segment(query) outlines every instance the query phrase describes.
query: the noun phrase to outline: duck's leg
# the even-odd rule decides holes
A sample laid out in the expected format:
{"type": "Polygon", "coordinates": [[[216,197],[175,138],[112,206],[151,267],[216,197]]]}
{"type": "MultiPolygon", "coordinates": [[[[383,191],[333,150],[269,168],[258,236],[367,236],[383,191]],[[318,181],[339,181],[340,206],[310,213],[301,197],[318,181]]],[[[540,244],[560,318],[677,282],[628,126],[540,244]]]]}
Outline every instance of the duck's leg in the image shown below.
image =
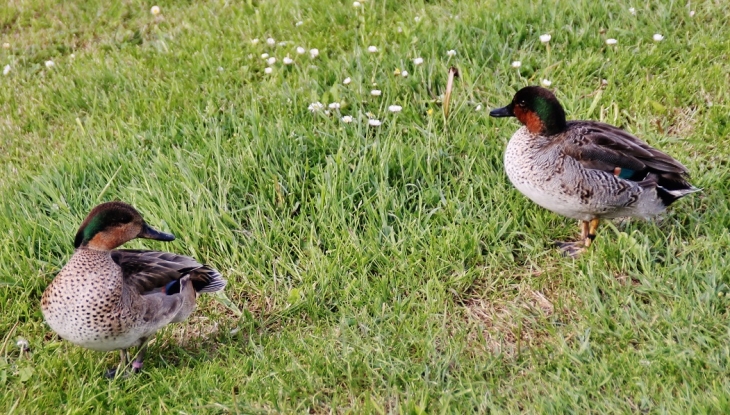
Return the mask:
{"type": "Polygon", "coordinates": [[[596,238],[596,234],[597,228],[601,220],[597,218],[593,218],[589,223],[586,237],[584,239],[586,248],[590,246],[594,239],[596,238]]]}
{"type": "Polygon", "coordinates": [[[144,339],[135,359],[132,363],[132,373],[139,373],[143,366],[143,362],[147,347],[148,339],[144,339]]]}
{"type": "Polygon", "coordinates": [[[587,221],[580,221],[581,231],[581,237],[579,241],[563,242],[556,242],[556,244],[564,255],[572,257],[576,257],[583,253],[588,245],[586,242],[590,237],[589,222],[587,221]]]}
{"type": "Polygon", "coordinates": [[[120,364],[115,368],[111,368],[105,373],[105,377],[110,379],[114,379],[117,375],[117,373],[121,373],[126,370],[127,362],[128,358],[127,349],[120,349],[120,364]]]}

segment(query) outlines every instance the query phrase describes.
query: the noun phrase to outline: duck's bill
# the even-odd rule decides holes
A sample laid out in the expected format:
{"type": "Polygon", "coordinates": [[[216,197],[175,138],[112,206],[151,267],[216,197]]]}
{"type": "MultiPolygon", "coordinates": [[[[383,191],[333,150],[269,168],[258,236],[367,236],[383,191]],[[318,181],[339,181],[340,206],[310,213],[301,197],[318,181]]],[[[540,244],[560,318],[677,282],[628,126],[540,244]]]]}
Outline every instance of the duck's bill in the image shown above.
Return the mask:
{"type": "Polygon", "coordinates": [[[509,117],[514,116],[513,112],[509,106],[505,106],[507,107],[498,108],[490,111],[489,115],[493,117],[509,117]]]}
{"type": "Polygon", "coordinates": [[[155,229],[146,224],[145,223],[142,230],[138,236],[138,238],[143,238],[156,240],[163,241],[173,241],[176,237],[172,234],[162,232],[155,229]]]}

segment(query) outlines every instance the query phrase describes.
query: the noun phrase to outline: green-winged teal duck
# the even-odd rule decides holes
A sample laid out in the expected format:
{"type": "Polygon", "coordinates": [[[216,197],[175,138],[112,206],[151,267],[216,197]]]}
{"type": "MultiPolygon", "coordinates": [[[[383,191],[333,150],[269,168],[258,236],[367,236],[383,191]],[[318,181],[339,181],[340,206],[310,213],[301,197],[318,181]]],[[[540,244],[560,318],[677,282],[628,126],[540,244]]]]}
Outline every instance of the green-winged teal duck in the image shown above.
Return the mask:
{"type": "Polygon", "coordinates": [[[490,111],[491,117],[516,117],[523,125],[511,138],[507,146],[504,161],[507,175],[515,187],[535,203],[556,213],[581,221],[581,239],[576,242],[559,242],[558,246],[568,255],[575,256],[584,251],[595,237],[600,219],[623,217],[647,218],[658,214],[677,199],[699,190],[688,182],[688,170],[678,161],[619,128],[595,121],[566,121],[565,112],[553,93],[543,87],[529,86],[518,91],[509,105],[490,111]]]}
{"type": "MultiPolygon", "coordinates": [[[[126,372],[127,348],[141,346],[136,358],[132,363],[132,372],[141,370],[147,340],[157,331],[168,324],[183,321],[194,311],[197,293],[220,291],[227,283],[216,270],[189,257],[156,251],[114,249],[136,237],[170,242],[175,239],[174,235],[158,231],[149,226],[135,208],[123,202],[108,202],[96,206],[82,223],[76,235],[74,254],[44,292],[41,302],[42,311],[48,325],[63,338],[77,345],[93,350],[104,351],[121,350],[121,362],[119,368],[126,372]]],[[[120,371],[111,369],[106,376],[113,376],[120,371]]]]}

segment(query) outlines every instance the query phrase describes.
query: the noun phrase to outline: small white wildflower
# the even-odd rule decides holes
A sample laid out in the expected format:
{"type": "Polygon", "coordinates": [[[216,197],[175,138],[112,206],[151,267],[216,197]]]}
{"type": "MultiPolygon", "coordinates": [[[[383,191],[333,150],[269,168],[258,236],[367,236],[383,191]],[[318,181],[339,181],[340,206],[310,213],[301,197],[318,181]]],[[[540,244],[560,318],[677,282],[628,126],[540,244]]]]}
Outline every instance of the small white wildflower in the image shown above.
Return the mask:
{"type": "Polygon", "coordinates": [[[276,58],[274,57],[269,57],[267,61],[268,65],[274,65],[276,62],[276,58]]]}
{"type": "Polygon", "coordinates": [[[353,117],[349,115],[346,115],[341,118],[341,121],[345,123],[349,123],[353,122],[353,117]]]}
{"type": "Polygon", "coordinates": [[[264,73],[267,74],[271,74],[273,71],[274,70],[270,67],[266,67],[264,70],[264,73]]]}
{"type": "Polygon", "coordinates": [[[263,53],[261,56],[262,59],[267,59],[269,58],[269,54],[267,53],[263,53]]]}
{"type": "Polygon", "coordinates": [[[361,7],[361,3],[358,1],[354,1],[352,5],[353,5],[353,7],[357,8],[361,7]]]}
{"type": "Polygon", "coordinates": [[[610,46],[615,45],[618,43],[617,39],[613,38],[608,38],[610,39],[606,39],[605,43],[610,46]]]}
{"type": "Polygon", "coordinates": [[[514,68],[520,68],[522,64],[521,61],[514,61],[511,63],[511,67],[514,68]]]}
{"type": "Polygon", "coordinates": [[[256,45],[261,41],[257,38],[255,38],[251,40],[251,43],[254,45],[256,45]]]}
{"type": "Polygon", "coordinates": [[[276,44],[276,40],[270,37],[271,38],[267,38],[266,42],[268,46],[275,46],[276,44]]]}
{"type": "Polygon", "coordinates": [[[304,22],[302,21],[297,21],[295,24],[296,27],[298,27],[304,24],[304,22]]]}
{"type": "Polygon", "coordinates": [[[10,43],[6,42],[4,42],[2,46],[4,50],[5,49],[10,49],[10,43]]]}
{"type": "Polygon", "coordinates": [[[419,65],[423,64],[424,60],[422,59],[424,58],[418,57],[413,60],[414,65],[419,65]]]}
{"type": "Polygon", "coordinates": [[[601,82],[602,85],[604,86],[608,85],[608,80],[606,79],[602,79],[601,82]]]}
{"type": "Polygon", "coordinates": [[[658,33],[653,35],[653,39],[655,42],[659,42],[663,40],[664,38],[664,36],[658,33]]]}
{"type": "Polygon", "coordinates": [[[632,15],[636,15],[636,9],[634,7],[630,7],[628,10],[632,15]]]}
{"type": "Polygon", "coordinates": [[[381,90],[373,89],[375,90],[371,90],[371,95],[374,96],[381,96],[382,93],[381,90]]]}
{"type": "Polygon", "coordinates": [[[68,56],[72,59],[75,59],[75,55],[76,54],[72,53],[68,56]]]}
{"type": "Polygon", "coordinates": [[[319,50],[315,48],[311,49],[310,49],[309,53],[311,58],[316,58],[319,54],[319,50]]]}
{"type": "Polygon", "coordinates": [[[401,76],[404,78],[408,77],[409,73],[405,70],[404,70],[402,71],[401,72],[401,76]]]}
{"type": "Polygon", "coordinates": [[[339,102],[333,102],[328,105],[329,108],[334,110],[335,109],[340,109],[341,105],[339,102]]]}
{"type": "Polygon", "coordinates": [[[448,51],[447,52],[447,56],[452,57],[453,57],[458,53],[454,50],[450,50],[448,51]]]}
{"type": "Polygon", "coordinates": [[[544,35],[540,35],[539,38],[542,43],[548,43],[551,39],[551,35],[549,34],[542,34],[544,35]]]}
{"type": "Polygon", "coordinates": [[[402,33],[403,31],[402,27],[398,27],[397,30],[398,33],[402,33]]]}
{"type": "Polygon", "coordinates": [[[296,48],[296,52],[301,55],[306,53],[306,49],[303,47],[300,46],[296,48]]]}
{"type": "Polygon", "coordinates": [[[693,9],[692,11],[689,12],[689,16],[692,17],[694,17],[696,13],[693,9]]]}
{"type": "Polygon", "coordinates": [[[156,6],[152,6],[150,10],[151,14],[155,15],[156,16],[160,14],[161,12],[161,11],[160,7],[155,5],[156,6]]]}
{"type": "Polygon", "coordinates": [[[378,50],[379,49],[375,46],[370,46],[367,48],[368,52],[372,53],[376,53],[378,50]]]}
{"type": "Polygon", "coordinates": [[[52,60],[49,60],[45,61],[45,65],[47,68],[51,68],[56,65],[55,64],[52,60]]]}
{"type": "Polygon", "coordinates": [[[22,337],[18,337],[16,343],[17,347],[21,349],[23,351],[29,351],[30,349],[28,340],[22,337]]]}
{"type": "Polygon", "coordinates": [[[320,102],[314,102],[308,106],[308,110],[314,113],[320,111],[324,109],[324,105],[320,102]]]}
{"type": "Polygon", "coordinates": [[[286,46],[288,42],[286,41],[282,41],[278,43],[278,46],[286,46]]]}
{"type": "Polygon", "coordinates": [[[414,19],[415,22],[417,23],[421,21],[421,17],[419,16],[415,16],[414,19]]]}
{"type": "Polygon", "coordinates": [[[547,87],[551,86],[552,82],[550,80],[546,79],[542,79],[541,84],[546,87],[547,87]]]}
{"type": "Polygon", "coordinates": [[[3,74],[4,76],[8,75],[11,71],[11,67],[8,63],[4,68],[3,70],[3,74]]]}
{"type": "Polygon", "coordinates": [[[286,65],[291,65],[293,63],[293,59],[292,59],[288,56],[287,56],[283,58],[283,63],[286,65]]]}
{"type": "Polygon", "coordinates": [[[224,70],[224,68],[220,66],[216,69],[220,72],[223,72],[224,70]]]}
{"type": "Polygon", "coordinates": [[[481,106],[483,105],[479,104],[475,107],[475,111],[481,111],[483,107],[481,106]]]}
{"type": "Polygon", "coordinates": [[[347,85],[351,83],[351,79],[352,78],[348,77],[344,79],[342,83],[345,85],[347,85]]]}
{"type": "Polygon", "coordinates": [[[367,121],[370,126],[380,126],[382,124],[380,120],[374,119],[371,119],[367,121]]]}
{"type": "Polygon", "coordinates": [[[401,112],[402,110],[402,106],[396,105],[390,105],[388,108],[389,111],[395,113],[401,112]]]}

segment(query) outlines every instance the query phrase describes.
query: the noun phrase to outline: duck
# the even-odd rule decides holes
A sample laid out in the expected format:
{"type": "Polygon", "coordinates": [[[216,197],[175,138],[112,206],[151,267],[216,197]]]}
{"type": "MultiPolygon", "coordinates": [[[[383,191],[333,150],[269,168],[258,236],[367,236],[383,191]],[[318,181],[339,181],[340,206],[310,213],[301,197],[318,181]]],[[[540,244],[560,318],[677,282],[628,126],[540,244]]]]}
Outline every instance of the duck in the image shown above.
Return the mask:
{"type": "Polygon", "coordinates": [[[61,338],[81,347],[98,351],[120,351],[121,361],[118,367],[105,372],[107,377],[126,376],[141,371],[148,342],[157,331],[169,324],[185,321],[194,311],[198,294],[221,291],[227,284],[218,271],[187,256],[149,250],[115,249],[136,237],[160,241],[173,241],[175,236],[155,229],[145,222],[141,215],[132,205],[118,201],[101,203],[93,208],[81,224],[74,241],[75,252],[42,294],[40,305],[45,321],[61,338]],[[140,348],[128,371],[128,350],[131,346],[140,348]]]}
{"type": "Polygon", "coordinates": [[[551,91],[539,86],[528,86],[517,91],[509,105],[491,110],[490,117],[515,117],[522,125],[510,138],[504,156],[504,166],[510,182],[523,194],[539,206],[566,217],[579,220],[580,240],[555,243],[568,256],[576,257],[587,250],[596,237],[596,232],[601,220],[624,217],[650,218],[661,213],[674,202],[687,195],[701,190],[690,184],[688,169],[677,160],[620,128],[601,122],[584,120],[566,121],[565,110],[551,91]]]}

